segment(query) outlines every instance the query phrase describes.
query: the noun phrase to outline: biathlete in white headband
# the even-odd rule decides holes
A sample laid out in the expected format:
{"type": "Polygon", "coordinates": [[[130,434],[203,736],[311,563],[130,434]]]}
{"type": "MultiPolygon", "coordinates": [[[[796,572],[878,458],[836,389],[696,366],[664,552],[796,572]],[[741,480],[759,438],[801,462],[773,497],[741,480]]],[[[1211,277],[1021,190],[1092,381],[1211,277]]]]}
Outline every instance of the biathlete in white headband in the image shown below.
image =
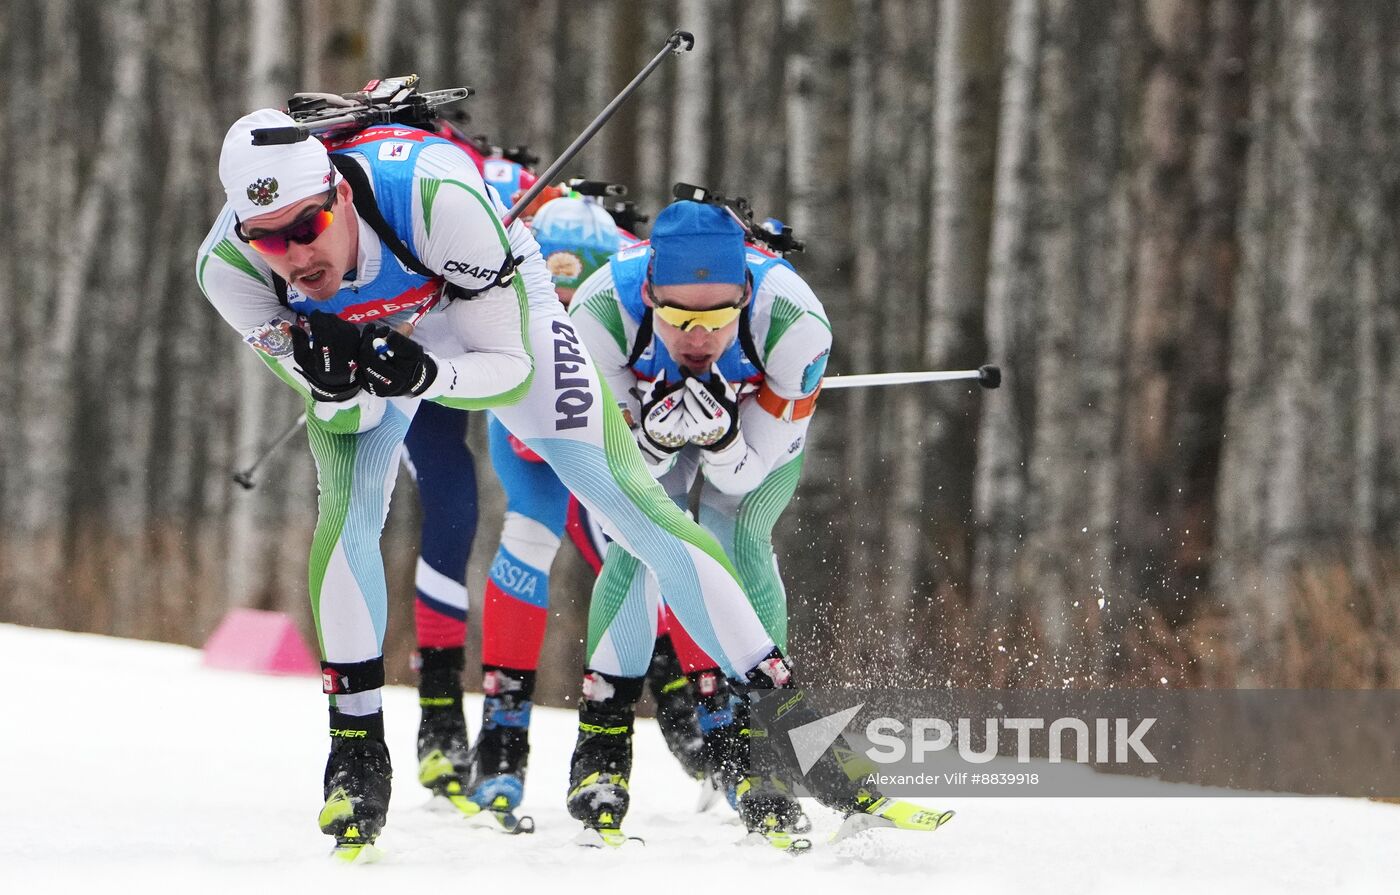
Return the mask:
{"type": "Polygon", "coordinates": [[[269,368],[307,401],[308,437],[319,475],[318,520],[311,549],[308,582],[330,708],[331,750],[325,773],[321,828],[349,850],[373,841],[385,822],[392,773],[383,737],[381,694],[387,596],[379,540],[405,432],[420,400],[465,409],[491,408],[513,435],[546,461],[626,554],[641,559],[664,584],[677,616],[729,673],[740,676],[777,656],[773,642],[753,612],[720,545],[668,499],[649,473],[630,432],[560,304],[535,242],[524,224],[502,225],[503,207],[461,148],[421,130],[399,126],[374,126],[336,144],[330,154],[318,140],[254,147],[251,131],[294,124],[281,112],[261,109],[235,122],[225,139],[218,169],[228,200],[196,256],[196,278],[209,301],[269,368]],[[396,328],[439,291],[446,297],[410,334],[396,328]]]}

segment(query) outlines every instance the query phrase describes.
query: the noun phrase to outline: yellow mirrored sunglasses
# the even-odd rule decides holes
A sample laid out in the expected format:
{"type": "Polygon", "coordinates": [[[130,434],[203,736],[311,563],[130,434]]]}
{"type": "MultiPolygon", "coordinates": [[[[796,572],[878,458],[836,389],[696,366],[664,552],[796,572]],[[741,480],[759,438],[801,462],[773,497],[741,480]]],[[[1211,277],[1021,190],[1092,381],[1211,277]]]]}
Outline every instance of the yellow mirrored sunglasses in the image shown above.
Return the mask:
{"type": "Polygon", "coordinates": [[[656,316],[662,320],[684,332],[696,327],[702,328],[712,332],[717,331],[730,324],[740,316],[746,303],[752,283],[752,276],[746,270],[746,283],[743,291],[735,304],[712,309],[696,310],[666,305],[659,301],[655,293],[649,275],[645,284],[646,290],[656,316]]]}
{"type": "Polygon", "coordinates": [[[723,328],[738,318],[743,308],[733,306],[707,310],[692,310],[678,307],[657,305],[653,310],[657,317],[682,331],[687,331],[694,327],[699,327],[713,332],[723,328]]]}

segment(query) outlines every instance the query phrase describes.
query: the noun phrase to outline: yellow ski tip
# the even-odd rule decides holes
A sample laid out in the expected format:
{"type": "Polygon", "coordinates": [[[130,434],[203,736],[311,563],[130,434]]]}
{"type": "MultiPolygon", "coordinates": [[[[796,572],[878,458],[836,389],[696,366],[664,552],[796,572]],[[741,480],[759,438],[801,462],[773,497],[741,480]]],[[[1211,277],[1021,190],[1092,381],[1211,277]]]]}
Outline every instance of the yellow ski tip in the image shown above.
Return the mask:
{"type": "Polygon", "coordinates": [[[330,856],[334,863],[346,865],[359,865],[377,863],[383,856],[382,850],[372,843],[364,843],[362,844],[345,844],[334,847],[330,856]]]}

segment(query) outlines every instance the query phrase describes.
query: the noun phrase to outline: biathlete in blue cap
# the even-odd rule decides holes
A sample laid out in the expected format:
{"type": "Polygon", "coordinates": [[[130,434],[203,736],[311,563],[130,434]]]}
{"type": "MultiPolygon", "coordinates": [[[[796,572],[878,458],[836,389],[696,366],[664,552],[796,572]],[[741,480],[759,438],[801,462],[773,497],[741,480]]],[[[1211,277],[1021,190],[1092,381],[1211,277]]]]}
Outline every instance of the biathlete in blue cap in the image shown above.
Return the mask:
{"type": "MultiPolygon", "coordinates": [[[[649,243],[623,250],[578,289],[570,316],[629,424],[650,470],[676,504],[686,508],[693,485],[700,479],[698,521],[722,544],[770,638],[785,652],[787,636],[786,596],[771,542],[772,529],[795,492],[805,445],[832,342],[832,331],[820,301],[786,260],[746,241],[746,231],[732,211],[718,204],[680,200],[658,214],[649,243]]],[[[608,799],[625,810],[625,792],[609,792],[610,778],[625,778],[630,759],[631,712],[646,669],[645,645],[658,600],[670,601],[670,593],[633,558],[615,550],[607,555],[590,616],[586,657],[592,685],[580,710],[581,728],[571,774],[570,812],[587,822],[592,802],[608,799]]],[[[780,782],[749,775],[744,691],[767,683],[753,673],[729,682],[714,662],[686,662],[694,688],[704,697],[699,711],[707,762],[750,829],[781,844],[810,827],[796,799],[780,782]]],[[[835,768],[813,792],[826,804],[870,824],[933,830],[946,815],[887,799],[858,784],[850,771],[835,768]]],[[[765,666],[779,686],[789,686],[784,665],[765,666]]],[[[720,629],[729,623],[728,609],[709,614],[709,622],[720,629]]]]}
{"type": "MultiPolygon", "coordinates": [[[[506,496],[506,511],[499,546],[492,560],[485,586],[482,616],[483,718],[470,765],[467,798],[499,816],[513,811],[523,797],[529,749],[529,729],[535,678],[547,625],[551,567],[566,532],[596,574],[608,545],[600,529],[546,462],[489,413],[489,457],[506,496]]],[[[540,206],[530,225],[561,302],[567,308],[578,286],[622,247],[641,241],[618,226],[599,201],[567,193],[540,206]]],[[[696,722],[695,701],[667,632],[668,621],[663,615],[647,678],[658,707],[658,718],[668,746],[690,775],[705,778],[701,736],[696,722]]],[[[682,650],[703,654],[682,631],[676,631],[682,650]]]]}

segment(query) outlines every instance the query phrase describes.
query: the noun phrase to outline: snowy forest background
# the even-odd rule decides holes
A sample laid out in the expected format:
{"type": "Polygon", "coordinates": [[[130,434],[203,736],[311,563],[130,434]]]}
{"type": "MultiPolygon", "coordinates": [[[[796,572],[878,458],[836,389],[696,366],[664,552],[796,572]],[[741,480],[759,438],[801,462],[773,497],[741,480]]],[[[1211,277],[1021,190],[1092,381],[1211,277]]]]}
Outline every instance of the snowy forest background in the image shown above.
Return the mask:
{"type": "MultiPolygon", "coordinates": [[[[0,621],[200,644],[230,606],[285,609],[309,627],[304,568],[315,508],[314,471],[302,439],[260,470],[261,487],[246,494],[229,479],[297,415],[297,405],[201,298],[191,272],[195,251],[222,200],[215,165],[223,130],[242,112],[304,90],[353,91],[372,76],[420,72],[427,87],[472,86],[470,131],[553,158],[679,26],[696,34],[697,51],[668,61],[566,173],[625,182],[653,215],[678,179],[741,194],[794,226],[809,248],[794,261],[825,303],[837,332],[832,373],[1003,365],[1000,392],[941,385],[829,392],[820,402],[802,486],[776,537],[790,596],[794,652],[809,680],[941,686],[1400,686],[1400,3],[1320,0],[764,0],[441,2],[437,0],[8,0],[0,6],[0,198],[0,352],[8,360],[0,443],[0,621]]],[[[588,583],[581,561],[561,551],[542,695],[557,703],[575,689],[588,583]]],[[[389,666],[406,680],[417,504],[404,477],[384,539],[392,599],[389,666]]],[[[484,506],[468,587],[479,596],[502,505],[473,420],[484,506]]]]}

